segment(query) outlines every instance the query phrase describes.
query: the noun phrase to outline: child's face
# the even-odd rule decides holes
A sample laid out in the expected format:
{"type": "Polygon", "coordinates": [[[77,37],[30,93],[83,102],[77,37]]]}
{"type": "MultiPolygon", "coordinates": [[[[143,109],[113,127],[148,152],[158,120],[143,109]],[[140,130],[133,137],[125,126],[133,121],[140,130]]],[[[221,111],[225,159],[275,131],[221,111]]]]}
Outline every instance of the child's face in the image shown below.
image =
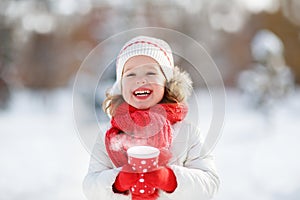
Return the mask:
{"type": "Polygon", "coordinates": [[[153,106],[161,101],[164,95],[165,85],[166,81],[164,76],[158,63],[152,58],[147,56],[139,55],[140,56],[135,56],[131,58],[125,63],[122,78],[122,85],[121,83],[122,90],[122,94],[125,101],[132,106],[139,109],[145,109],[153,106]]]}

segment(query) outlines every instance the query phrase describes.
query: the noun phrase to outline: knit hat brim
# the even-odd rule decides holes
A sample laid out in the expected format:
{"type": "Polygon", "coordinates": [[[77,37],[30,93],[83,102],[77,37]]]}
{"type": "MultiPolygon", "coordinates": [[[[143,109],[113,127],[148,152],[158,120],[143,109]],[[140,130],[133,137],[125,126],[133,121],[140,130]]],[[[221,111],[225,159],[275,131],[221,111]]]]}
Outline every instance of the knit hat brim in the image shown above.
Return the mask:
{"type": "Polygon", "coordinates": [[[125,44],[122,48],[118,56],[116,63],[116,81],[110,91],[110,95],[116,95],[121,94],[121,82],[124,66],[127,61],[131,58],[135,56],[141,55],[148,56],[152,58],[157,61],[160,66],[165,77],[167,81],[171,80],[173,76],[174,66],[174,62],[172,52],[170,47],[165,41],[158,39],[150,37],[144,36],[139,36],[132,39],[125,44]]]}

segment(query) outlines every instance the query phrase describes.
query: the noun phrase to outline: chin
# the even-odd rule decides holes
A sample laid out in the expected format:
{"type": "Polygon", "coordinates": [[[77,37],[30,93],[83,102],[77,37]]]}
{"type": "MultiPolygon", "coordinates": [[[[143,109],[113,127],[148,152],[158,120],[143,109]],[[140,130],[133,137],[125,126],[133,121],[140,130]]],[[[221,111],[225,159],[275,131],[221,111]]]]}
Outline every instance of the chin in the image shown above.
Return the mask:
{"type": "Polygon", "coordinates": [[[147,109],[151,107],[152,106],[142,105],[133,105],[135,108],[140,109],[147,109]]]}

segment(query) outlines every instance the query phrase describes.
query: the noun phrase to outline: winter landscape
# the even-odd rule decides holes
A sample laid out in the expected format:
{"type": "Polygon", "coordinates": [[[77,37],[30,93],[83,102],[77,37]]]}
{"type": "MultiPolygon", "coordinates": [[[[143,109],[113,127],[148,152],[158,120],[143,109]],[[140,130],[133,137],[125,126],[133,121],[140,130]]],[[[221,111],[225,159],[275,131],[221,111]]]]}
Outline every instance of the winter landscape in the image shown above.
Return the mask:
{"type": "MultiPolygon", "coordinates": [[[[72,107],[72,89],[62,89],[47,93],[37,93],[30,91],[13,92],[12,100],[8,109],[0,112],[0,136],[1,140],[0,151],[1,156],[0,173],[1,178],[0,185],[0,199],[10,200],[23,199],[64,200],[68,199],[77,200],[85,199],[81,187],[83,179],[88,169],[89,155],[76,131],[72,107]]],[[[251,200],[295,200],[300,198],[300,177],[299,173],[300,163],[298,157],[300,137],[299,133],[300,111],[300,92],[298,87],[292,94],[276,104],[268,114],[250,108],[243,99],[239,91],[231,89],[226,89],[226,117],[221,137],[213,153],[215,157],[221,180],[221,187],[215,199],[224,200],[240,199],[251,200]]],[[[204,102],[209,102],[209,96],[202,95],[204,102]]],[[[209,115],[208,109],[203,115],[209,115]]]]}
{"type": "Polygon", "coordinates": [[[100,112],[105,90],[115,82],[115,61],[124,39],[134,33],[163,37],[169,42],[174,52],[175,63],[192,75],[194,94],[189,100],[190,112],[187,118],[198,125],[204,136],[209,132],[213,114],[225,114],[222,130],[213,151],[221,183],[214,200],[300,200],[300,163],[299,159],[300,123],[300,29],[299,0],[236,0],[166,1],[74,0],[55,1],[51,0],[0,0],[0,200],[86,200],[81,186],[88,169],[91,149],[95,138],[109,118],[100,112]],[[224,101],[208,92],[214,86],[222,87],[224,82],[226,97],[224,101]],[[225,104],[225,113],[221,109],[213,111],[212,97],[225,104]],[[216,67],[216,71],[208,76],[202,76],[216,67]],[[201,47],[201,52],[194,51],[194,46],[201,47]],[[196,62],[192,63],[192,59],[200,59],[196,62]],[[218,82],[220,76],[222,81],[218,82]]]}

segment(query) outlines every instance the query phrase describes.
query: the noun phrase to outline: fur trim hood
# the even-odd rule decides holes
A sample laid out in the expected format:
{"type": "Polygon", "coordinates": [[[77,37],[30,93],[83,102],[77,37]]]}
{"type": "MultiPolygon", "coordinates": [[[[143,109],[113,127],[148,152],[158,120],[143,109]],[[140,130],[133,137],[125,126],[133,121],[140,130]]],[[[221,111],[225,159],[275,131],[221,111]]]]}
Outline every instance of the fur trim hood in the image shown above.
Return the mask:
{"type": "Polygon", "coordinates": [[[173,78],[169,81],[167,82],[166,87],[170,92],[176,96],[180,103],[181,102],[186,101],[189,96],[191,95],[192,91],[192,81],[189,74],[186,72],[179,69],[179,67],[175,66],[174,71],[173,78]]]}

